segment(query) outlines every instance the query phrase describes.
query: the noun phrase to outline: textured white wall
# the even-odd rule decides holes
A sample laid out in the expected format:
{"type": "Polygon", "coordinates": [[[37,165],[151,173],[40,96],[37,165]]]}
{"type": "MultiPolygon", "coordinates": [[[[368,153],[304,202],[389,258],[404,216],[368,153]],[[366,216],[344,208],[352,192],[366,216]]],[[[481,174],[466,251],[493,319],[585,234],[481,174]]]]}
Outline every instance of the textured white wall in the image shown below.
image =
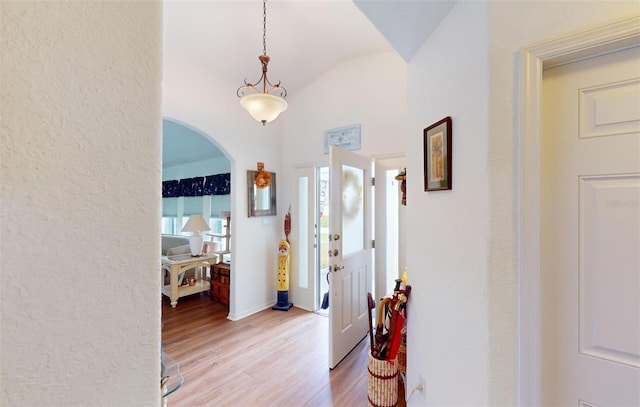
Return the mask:
{"type": "Polygon", "coordinates": [[[159,275],[160,154],[161,4],[157,2],[2,2],[0,8],[2,23],[1,45],[1,204],[0,280],[2,331],[0,338],[1,375],[0,406],[55,406],[68,405],[151,406],[160,404],[159,385],[160,338],[159,275]]]}
{"type": "Polygon", "coordinates": [[[411,399],[409,405],[476,405],[509,406],[517,404],[517,233],[517,175],[516,171],[517,51],[524,46],[640,11],[637,2],[592,1],[588,2],[554,2],[521,1],[517,2],[459,2],[410,63],[408,69],[409,105],[408,167],[422,166],[422,128],[446,115],[453,116],[453,191],[424,193],[421,179],[408,178],[409,244],[409,276],[415,288],[409,311],[408,365],[409,387],[416,387],[418,373],[427,377],[426,401],[417,391],[411,399]]]}
{"type": "Polygon", "coordinates": [[[362,149],[354,152],[366,156],[371,156],[401,152],[405,152],[406,100],[406,65],[400,56],[394,53],[384,53],[349,60],[335,67],[290,97],[289,107],[283,125],[283,165],[287,168],[296,164],[328,160],[328,156],[324,154],[324,130],[360,123],[362,136],[362,149]]]}
{"type": "MultiPolygon", "coordinates": [[[[488,352],[487,268],[488,208],[489,190],[487,186],[488,84],[486,2],[465,2],[457,4],[430,37],[408,66],[408,97],[409,127],[407,157],[408,276],[413,288],[410,302],[408,328],[408,350],[409,388],[417,386],[419,374],[426,378],[426,403],[430,405],[489,405],[487,388],[489,364],[488,352]],[[452,116],[452,167],[453,191],[423,192],[423,129],[447,116],[452,116]]],[[[410,401],[412,405],[424,405],[425,399],[416,392],[410,401]]]]}

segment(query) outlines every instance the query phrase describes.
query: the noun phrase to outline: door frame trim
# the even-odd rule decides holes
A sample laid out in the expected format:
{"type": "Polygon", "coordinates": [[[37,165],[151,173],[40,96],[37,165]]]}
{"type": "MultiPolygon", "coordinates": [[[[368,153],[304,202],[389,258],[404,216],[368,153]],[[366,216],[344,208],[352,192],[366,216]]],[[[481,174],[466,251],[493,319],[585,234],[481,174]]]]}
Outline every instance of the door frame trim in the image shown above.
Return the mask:
{"type": "Polygon", "coordinates": [[[543,69],[631,47],[640,43],[640,14],[593,28],[523,47],[519,53],[518,149],[517,174],[519,185],[517,200],[518,212],[518,269],[519,275],[518,290],[519,294],[518,313],[518,397],[520,406],[541,405],[542,386],[541,377],[542,345],[541,334],[541,284],[540,183],[541,93],[543,69]]]}

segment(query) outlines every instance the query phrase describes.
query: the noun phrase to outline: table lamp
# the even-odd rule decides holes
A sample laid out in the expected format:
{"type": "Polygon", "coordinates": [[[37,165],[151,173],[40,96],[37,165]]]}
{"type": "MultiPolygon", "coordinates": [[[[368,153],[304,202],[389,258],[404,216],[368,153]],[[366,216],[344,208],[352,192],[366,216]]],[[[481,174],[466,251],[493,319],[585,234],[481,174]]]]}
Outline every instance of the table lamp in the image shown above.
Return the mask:
{"type": "Polygon", "coordinates": [[[204,240],[200,232],[210,230],[210,228],[206,222],[202,215],[191,215],[187,222],[182,229],[181,232],[193,232],[193,235],[189,238],[191,254],[194,257],[202,255],[203,245],[204,240]]]}

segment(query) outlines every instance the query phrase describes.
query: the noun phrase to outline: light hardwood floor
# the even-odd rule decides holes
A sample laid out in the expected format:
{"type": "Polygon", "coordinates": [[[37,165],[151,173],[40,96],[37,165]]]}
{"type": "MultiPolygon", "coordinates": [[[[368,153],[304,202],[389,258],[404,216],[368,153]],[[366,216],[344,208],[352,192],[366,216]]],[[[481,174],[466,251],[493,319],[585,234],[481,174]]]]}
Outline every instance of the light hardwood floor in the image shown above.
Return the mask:
{"type": "Polygon", "coordinates": [[[166,296],[162,299],[163,324],[162,337],[163,349],[178,362],[185,380],[181,388],[168,397],[169,407],[222,406],[244,407],[279,406],[283,407],[338,406],[367,406],[367,359],[370,342],[365,338],[332,372],[328,367],[328,318],[293,307],[289,312],[266,310],[235,322],[226,319],[228,312],[224,306],[211,300],[205,292],[180,299],[176,308],[172,309],[166,296]]]}

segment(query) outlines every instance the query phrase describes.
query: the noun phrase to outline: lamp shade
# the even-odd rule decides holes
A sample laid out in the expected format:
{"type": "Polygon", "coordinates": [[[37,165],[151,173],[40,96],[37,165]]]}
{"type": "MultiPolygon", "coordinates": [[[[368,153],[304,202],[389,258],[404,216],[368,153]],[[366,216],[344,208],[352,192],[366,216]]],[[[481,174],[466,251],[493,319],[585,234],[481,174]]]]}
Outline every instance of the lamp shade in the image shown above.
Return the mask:
{"type": "Polygon", "coordinates": [[[254,119],[264,124],[275,120],[279,115],[281,113],[287,109],[288,105],[284,99],[280,97],[265,93],[256,93],[241,97],[240,102],[241,106],[249,112],[254,119]]]}
{"type": "Polygon", "coordinates": [[[183,227],[182,232],[193,232],[193,235],[189,238],[190,244],[191,256],[198,256],[202,255],[203,246],[204,240],[200,232],[210,230],[209,226],[204,219],[202,215],[191,215],[187,222],[183,227]]]}
{"type": "Polygon", "coordinates": [[[182,229],[182,232],[196,232],[207,231],[211,229],[204,219],[202,215],[191,215],[187,222],[182,229]]]}

